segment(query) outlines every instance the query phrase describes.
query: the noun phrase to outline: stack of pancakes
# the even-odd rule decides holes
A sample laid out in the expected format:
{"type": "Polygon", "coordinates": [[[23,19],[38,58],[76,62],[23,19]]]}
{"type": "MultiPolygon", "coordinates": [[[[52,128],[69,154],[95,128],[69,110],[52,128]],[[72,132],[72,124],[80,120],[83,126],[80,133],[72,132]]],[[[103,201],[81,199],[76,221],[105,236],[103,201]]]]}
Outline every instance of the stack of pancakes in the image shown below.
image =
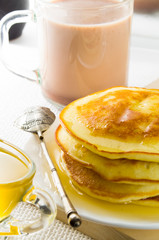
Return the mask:
{"type": "Polygon", "coordinates": [[[141,204],[155,206],[159,206],[159,90],[136,88],[117,87],[101,91],[75,101],[70,104],[63,109],[60,115],[60,121],[61,125],[56,129],[56,140],[61,149],[62,157],[66,172],[75,186],[83,192],[93,197],[111,202],[122,203],[128,203],[132,202],[136,204],[141,204]]]}

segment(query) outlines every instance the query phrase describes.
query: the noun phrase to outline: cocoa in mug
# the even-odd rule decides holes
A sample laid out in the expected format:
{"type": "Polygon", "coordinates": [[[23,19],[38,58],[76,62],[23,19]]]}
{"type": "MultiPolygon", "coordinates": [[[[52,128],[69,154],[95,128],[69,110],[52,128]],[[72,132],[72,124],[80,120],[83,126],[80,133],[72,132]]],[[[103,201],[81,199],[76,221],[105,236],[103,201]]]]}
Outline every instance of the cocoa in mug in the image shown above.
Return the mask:
{"type": "MultiPolygon", "coordinates": [[[[100,1],[96,0],[93,1],[87,0],[80,1],[76,0],[68,0],[66,1],[58,1],[58,5],[60,7],[66,9],[58,13],[60,15],[52,14],[51,6],[48,8],[44,9],[43,18],[39,25],[42,34],[39,39],[43,40],[40,45],[42,49],[41,61],[41,68],[42,86],[43,92],[46,97],[62,104],[67,104],[76,99],[103,89],[115,86],[125,86],[127,82],[129,48],[131,18],[132,12],[129,12],[126,5],[113,10],[119,1],[113,1],[104,0],[100,1]],[[78,13],[72,15],[69,11],[70,7],[71,8],[78,13]],[[92,8],[92,15],[90,12],[92,8]]],[[[52,1],[56,3],[57,1],[52,1]]]]}
{"type": "MultiPolygon", "coordinates": [[[[1,21],[1,39],[2,53],[6,52],[8,28],[17,22],[24,22],[36,19],[39,34],[38,35],[40,55],[40,66],[38,70],[27,70],[20,67],[16,68],[10,65],[9,69],[13,72],[26,78],[34,80],[38,77],[44,96],[55,103],[65,105],[78,98],[85,96],[94,92],[115,86],[123,86],[127,85],[128,66],[131,24],[131,20],[133,12],[133,0],[44,0],[35,0],[35,10],[27,10],[13,12],[1,21]]],[[[9,66],[6,61],[6,66],[9,66]]]]}

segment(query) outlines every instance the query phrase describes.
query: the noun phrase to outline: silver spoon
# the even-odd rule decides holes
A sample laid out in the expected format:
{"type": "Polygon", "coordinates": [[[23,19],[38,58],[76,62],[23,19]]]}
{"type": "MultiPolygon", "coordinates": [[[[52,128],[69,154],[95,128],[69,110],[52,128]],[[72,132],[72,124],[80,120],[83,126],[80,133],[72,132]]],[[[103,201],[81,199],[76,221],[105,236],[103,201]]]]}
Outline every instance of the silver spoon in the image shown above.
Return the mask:
{"type": "Polygon", "coordinates": [[[28,132],[37,133],[38,136],[40,140],[41,146],[42,148],[50,168],[55,183],[59,194],[61,198],[67,217],[69,225],[70,225],[75,228],[80,226],[81,224],[81,220],[77,212],[73,206],[64,189],[61,182],[55,167],[49,156],[46,146],[43,140],[43,132],[45,132],[55,120],[55,113],[51,112],[49,108],[36,106],[38,107],[32,107],[26,110],[23,115],[18,118],[14,123],[14,125],[23,130],[28,132]]]}

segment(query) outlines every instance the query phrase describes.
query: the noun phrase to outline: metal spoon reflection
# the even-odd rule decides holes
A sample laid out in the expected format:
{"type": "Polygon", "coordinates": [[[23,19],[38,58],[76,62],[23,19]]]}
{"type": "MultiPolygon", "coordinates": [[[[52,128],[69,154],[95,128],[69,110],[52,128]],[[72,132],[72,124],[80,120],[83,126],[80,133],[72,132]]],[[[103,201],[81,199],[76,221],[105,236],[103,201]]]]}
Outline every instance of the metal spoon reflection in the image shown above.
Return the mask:
{"type": "Polygon", "coordinates": [[[61,182],[55,167],[51,160],[49,155],[44,141],[43,140],[43,132],[45,132],[55,120],[55,113],[51,112],[49,108],[36,106],[38,107],[32,107],[28,109],[25,110],[24,114],[17,119],[14,123],[14,125],[23,130],[28,132],[37,133],[38,136],[40,140],[41,146],[43,150],[53,176],[54,182],[56,185],[58,192],[59,193],[67,216],[68,222],[72,227],[79,227],[81,224],[81,220],[77,212],[73,206],[64,189],[61,182]]]}

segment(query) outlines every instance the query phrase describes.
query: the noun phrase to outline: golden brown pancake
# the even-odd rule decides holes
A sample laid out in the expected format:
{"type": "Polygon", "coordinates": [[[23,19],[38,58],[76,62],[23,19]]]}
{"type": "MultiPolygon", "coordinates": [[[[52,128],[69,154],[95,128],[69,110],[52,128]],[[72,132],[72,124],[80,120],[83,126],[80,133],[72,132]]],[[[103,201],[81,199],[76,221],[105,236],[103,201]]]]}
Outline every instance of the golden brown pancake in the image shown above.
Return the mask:
{"type": "Polygon", "coordinates": [[[139,88],[117,87],[98,92],[83,98],[77,100],[71,103],[63,109],[60,115],[60,119],[62,126],[66,128],[69,133],[80,141],[85,147],[102,156],[113,159],[117,159],[124,158],[138,160],[159,162],[159,90],[139,88]]]}
{"type": "Polygon", "coordinates": [[[133,205],[134,204],[145,206],[154,207],[159,207],[159,194],[158,196],[147,198],[135,201],[132,201],[133,205]]]}
{"type": "Polygon", "coordinates": [[[159,183],[159,163],[139,161],[136,160],[122,159],[113,160],[96,154],[91,151],[83,146],[77,139],[72,137],[65,129],[59,126],[56,131],[55,136],[58,144],[62,150],[64,152],[68,155],[73,159],[80,162],[84,166],[91,169],[99,174],[103,178],[110,181],[127,183],[140,184],[155,183],[159,183]]]}
{"type": "MultiPolygon", "coordinates": [[[[157,184],[145,185],[138,185],[119,183],[114,183],[110,181],[107,181],[102,178],[97,173],[92,170],[85,167],[80,163],[77,161],[71,159],[67,154],[63,154],[63,161],[65,165],[66,169],[66,173],[68,174],[71,179],[73,184],[83,192],[95,198],[111,202],[122,203],[130,203],[134,201],[135,204],[139,199],[141,205],[141,199],[145,199],[151,197],[158,196],[159,194],[159,185],[157,184]]],[[[144,200],[144,201],[146,205],[146,200],[144,200]]],[[[155,198],[153,200],[155,203],[155,198]]]]}

